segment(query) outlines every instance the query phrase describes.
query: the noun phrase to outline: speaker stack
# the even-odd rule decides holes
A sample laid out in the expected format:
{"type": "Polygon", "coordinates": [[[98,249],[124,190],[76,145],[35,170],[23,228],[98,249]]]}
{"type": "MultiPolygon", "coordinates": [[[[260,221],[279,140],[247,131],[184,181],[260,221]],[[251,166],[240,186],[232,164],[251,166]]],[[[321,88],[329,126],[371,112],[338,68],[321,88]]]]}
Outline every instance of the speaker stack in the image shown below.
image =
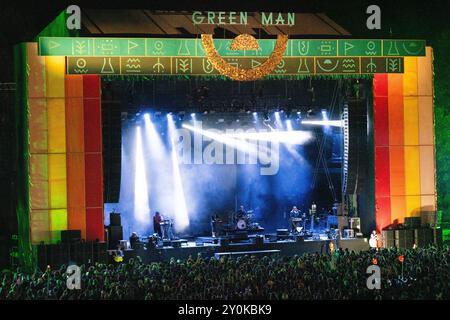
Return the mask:
{"type": "Polygon", "coordinates": [[[389,229],[384,229],[386,230],[382,230],[382,244],[383,248],[390,248],[395,246],[395,230],[389,229]]]}
{"type": "Polygon", "coordinates": [[[119,213],[111,212],[110,215],[110,224],[107,228],[108,238],[108,245],[109,249],[114,250],[122,239],[123,239],[123,230],[121,224],[121,218],[119,213]]]}
{"type": "Polygon", "coordinates": [[[397,248],[401,248],[410,249],[413,247],[414,241],[414,230],[412,229],[397,229],[399,230],[395,230],[395,243],[397,248]]]}

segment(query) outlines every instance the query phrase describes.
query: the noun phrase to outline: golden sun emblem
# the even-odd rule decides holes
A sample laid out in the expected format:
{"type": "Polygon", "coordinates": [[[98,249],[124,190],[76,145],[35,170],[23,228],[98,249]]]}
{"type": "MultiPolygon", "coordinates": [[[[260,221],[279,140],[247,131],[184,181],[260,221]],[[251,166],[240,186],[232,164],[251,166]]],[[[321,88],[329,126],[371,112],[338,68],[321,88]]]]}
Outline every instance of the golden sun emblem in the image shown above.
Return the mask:
{"type": "MultiPolygon", "coordinates": [[[[271,73],[281,61],[287,45],[288,39],[288,35],[278,35],[275,47],[268,59],[258,66],[254,68],[246,69],[232,66],[221,57],[215,48],[212,34],[202,34],[201,37],[203,48],[208,59],[216,70],[221,74],[238,81],[251,81],[259,79],[271,73]]],[[[233,39],[230,49],[233,50],[259,50],[259,45],[255,38],[248,34],[242,34],[233,39]]]]}

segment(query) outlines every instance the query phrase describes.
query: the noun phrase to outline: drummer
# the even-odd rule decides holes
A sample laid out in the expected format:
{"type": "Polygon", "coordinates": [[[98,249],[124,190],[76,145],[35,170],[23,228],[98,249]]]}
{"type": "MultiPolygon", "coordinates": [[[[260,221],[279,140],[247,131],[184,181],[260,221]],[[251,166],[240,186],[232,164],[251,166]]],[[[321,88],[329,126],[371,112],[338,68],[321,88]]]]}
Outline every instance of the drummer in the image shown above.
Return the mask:
{"type": "Polygon", "coordinates": [[[246,216],[246,212],[243,205],[241,205],[239,210],[237,211],[236,216],[236,220],[238,220],[242,219],[246,216]]]}

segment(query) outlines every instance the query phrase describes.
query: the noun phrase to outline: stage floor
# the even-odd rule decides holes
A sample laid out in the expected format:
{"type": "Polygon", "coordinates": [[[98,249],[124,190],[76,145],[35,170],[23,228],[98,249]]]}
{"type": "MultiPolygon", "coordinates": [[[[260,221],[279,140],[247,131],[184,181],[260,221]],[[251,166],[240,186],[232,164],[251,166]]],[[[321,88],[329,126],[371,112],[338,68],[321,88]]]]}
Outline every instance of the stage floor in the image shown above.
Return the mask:
{"type": "Polygon", "coordinates": [[[277,239],[276,236],[266,234],[262,243],[256,243],[255,236],[245,241],[233,242],[224,244],[211,237],[202,237],[183,240],[181,247],[166,246],[149,249],[125,250],[125,260],[139,256],[145,263],[157,261],[168,261],[173,258],[178,259],[196,258],[199,254],[204,258],[219,258],[223,256],[258,255],[271,255],[276,254],[282,256],[291,256],[312,253],[326,254],[330,253],[331,247],[351,250],[356,251],[369,250],[369,245],[366,238],[337,239],[329,239],[324,236],[317,237],[313,239],[304,239],[300,237],[290,236],[286,239],[277,239]],[[330,246],[331,242],[334,245],[330,246]]]}

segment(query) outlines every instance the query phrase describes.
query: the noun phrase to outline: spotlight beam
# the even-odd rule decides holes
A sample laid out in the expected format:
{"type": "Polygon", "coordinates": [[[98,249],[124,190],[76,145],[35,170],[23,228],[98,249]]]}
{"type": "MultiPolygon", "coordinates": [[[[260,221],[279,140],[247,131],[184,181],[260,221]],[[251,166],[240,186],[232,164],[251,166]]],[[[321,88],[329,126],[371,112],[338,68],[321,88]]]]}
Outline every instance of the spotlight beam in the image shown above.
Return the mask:
{"type": "Polygon", "coordinates": [[[189,216],[187,208],[183,185],[180,172],[179,166],[179,162],[177,152],[177,148],[176,144],[174,140],[175,124],[172,117],[168,117],[168,125],[170,138],[172,147],[171,153],[172,167],[173,171],[174,193],[174,214],[176,218],[175,223],[176,228],[180,231],[184,230],[185,228],[189,226],[189,216]]]}
{"type": "Polygon", "coordinates": [[[327,126],[338,127],[343,127],[343,124],[341,120],[303,120],[302,119],[301,124],[308,125],[327,126]]]}
{"type": "Polygon", "coordinates": [[[136,129],[136,142],[135,161],[135,165],[134,206],[134,215],[136,220],[141,223],[145,225],[150,225],[150,220],[148,212],[150,211],[148,197],[148,187],[146,177],[145,161],[143,151],[143,146],[141,128],[138,126],[136,129]]]}

